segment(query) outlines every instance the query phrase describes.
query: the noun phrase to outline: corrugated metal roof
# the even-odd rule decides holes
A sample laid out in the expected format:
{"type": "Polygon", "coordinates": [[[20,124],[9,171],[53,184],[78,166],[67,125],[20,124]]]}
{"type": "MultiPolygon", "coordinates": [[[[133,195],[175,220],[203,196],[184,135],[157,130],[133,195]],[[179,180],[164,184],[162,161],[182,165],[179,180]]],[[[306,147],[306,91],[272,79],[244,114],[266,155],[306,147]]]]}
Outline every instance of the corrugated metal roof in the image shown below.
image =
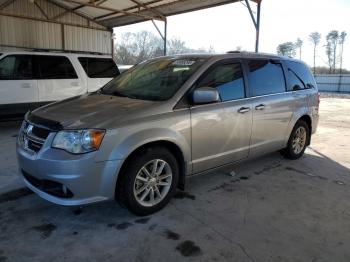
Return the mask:
{"type": "MultiPolygon", "coordinates": [[[[167,16],[193,11],[241,1],[239,0],[48,0],[79,14],[90,18],[100,24],[110,28],[136,23],[152,19],[163,20],[167,16]]],[[[262,0],[251,0],[255,2],[259,2],[262,0]]]]}

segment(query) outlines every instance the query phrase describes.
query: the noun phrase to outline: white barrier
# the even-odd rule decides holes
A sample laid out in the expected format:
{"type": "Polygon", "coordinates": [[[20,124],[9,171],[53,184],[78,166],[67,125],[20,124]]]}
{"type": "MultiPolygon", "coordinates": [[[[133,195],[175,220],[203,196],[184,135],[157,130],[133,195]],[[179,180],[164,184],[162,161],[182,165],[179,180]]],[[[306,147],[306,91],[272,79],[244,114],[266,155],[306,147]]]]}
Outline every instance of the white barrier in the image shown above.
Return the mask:
{"type": "Polygon", "coordinates": [[[314,76],[317,83],[317,84],[319,91],[331,92],[335,92],[350,93],[350,74],[343,75],[335,74],[319,74],[314,76]]]}

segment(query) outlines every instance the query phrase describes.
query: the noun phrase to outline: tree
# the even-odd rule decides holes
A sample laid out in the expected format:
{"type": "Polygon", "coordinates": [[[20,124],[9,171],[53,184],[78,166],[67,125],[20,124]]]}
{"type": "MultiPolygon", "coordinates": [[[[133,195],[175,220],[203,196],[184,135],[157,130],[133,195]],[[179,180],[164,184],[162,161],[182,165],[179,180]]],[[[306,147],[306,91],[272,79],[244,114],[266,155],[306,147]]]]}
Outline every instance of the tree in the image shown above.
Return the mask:
{"type": "Polygon", "coordinates": [[[345,39],[347,35],[348,34],[344,31],[342,32],[341,33],[339,38],[340,50],[340,74],[342,74],[342,70],[343,56],[343,50],[345,39]]]}
{"type": "Polygon", "coordinates": [[[188,47],[187,49],[186,46],[185,42],[178,38],[172,38],[174,39],[170,39],[167,44],[168,48],[168,52],[166,52],[170,55],[177,54],[182,54],[187,52],[188,51],[188,47]]]}
{"type": "Polygon", "coordinates": [[[339,33],[337,30],[333,30],[329,32],[326,37],[327,42],[326,47],[326,53],[328,58],[328,62],[330,70],[330,73],[335,72],[337,59],[337,48],[339,40],[339,33]]]}
{"type": "Polygon", "coordinates": [[[121,64],[135,64],[143,61],[150,58],[158,56],[163,54],[163,43],[161,39],[151,32],[145,31],[141,31],[136,33],[129,33],[131,32],[124,33],[119,41],[117,41],[116,52],[116,60],[121,64]]]}
{"type": "MultiPolygon", "coordinates": [[[[117,43],[115,51],[116,61],[121,64],[128,64],[130,65],[138,63],[148,59],[163,55],[163,49],[164,47],[162,39],[153,33],[148,31],[141,31],[136,33],[132,33],[128,32],[123,34],[120,39],[117,43]]],[[[176,54],[191,53],[212,53],[216,51],[211,47],[207,50],[203,48],[197,49],[191,49],[187,47],[185,42],[178,38],[173,38],[167,41],[167,54],[172,55],[176,54]]]]}
{"type": "Polygon", "coordinates": [[[302,50],[303,42],[300,38],[297,38],[297,39],[294,45],[296,49],[299,49],[299,59],[301,59],[302,50]]]}
{"type": "Polygon", "coordinates": [[[309,39],[312,42],[313,46],[313,69],[315,75],[316,61],[316,50],[319,43],[320,43],[321,35],[319,32],[316,31],[311,33],[310,32],[309,39]]]}
{"type": "Polygon", "coordinates": [[[285,56],[294,57],[296,52],[294,43],[290,42],[286,42],[279,45],[278,44],[277,50],[277,54],[280,55],[285,56]]]}

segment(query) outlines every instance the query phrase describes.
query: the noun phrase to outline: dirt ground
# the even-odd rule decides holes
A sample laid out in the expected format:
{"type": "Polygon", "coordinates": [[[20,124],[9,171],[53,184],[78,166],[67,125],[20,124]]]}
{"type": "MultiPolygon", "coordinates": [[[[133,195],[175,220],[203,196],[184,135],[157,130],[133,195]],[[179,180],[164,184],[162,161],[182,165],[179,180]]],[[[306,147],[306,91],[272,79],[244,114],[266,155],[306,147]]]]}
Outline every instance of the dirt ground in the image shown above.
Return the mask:
{"type": "Polygon", "coordinates": [[[350,99],[333,97],[326,95],[321,100],[319,128],[303,158],[293,161],[283,159],[278,152],[248,162],[244,162],[228,169],[188,179],[186,192],[179,192],[166,208],[154,215],[143,218],[136,217],[112,202],[101,203],[74,210],[49,203],[26,190],[16,176],[17,172],[14,146],[19,123],[0,123],[0,141],[3,147],[0,151],[0,262],[15,261],[152,261],[246,261],[253,262],[264,261],[268,262],[281,261],[346,262],[350,260],[350,99]]]}

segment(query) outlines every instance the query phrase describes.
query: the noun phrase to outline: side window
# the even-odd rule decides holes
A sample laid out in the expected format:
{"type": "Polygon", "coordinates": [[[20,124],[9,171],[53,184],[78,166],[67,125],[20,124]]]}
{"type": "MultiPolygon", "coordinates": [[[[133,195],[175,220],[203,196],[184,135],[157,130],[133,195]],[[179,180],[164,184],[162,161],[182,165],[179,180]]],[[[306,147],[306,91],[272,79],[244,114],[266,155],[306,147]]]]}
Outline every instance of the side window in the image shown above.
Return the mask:
{"type": "Polygon", "coordinates": [[[37,64],[39,68],[38,68],[40,79],[74,79],[78,78],[73,66],[68,58],[64,56],[51,56],[42,55],[38,56],[34,56],[35,58],[36,64],[37,64]]]}
{"type": "Polygon", "coordinates": [[[213,68],[206,75],[197,85],[197,87],[209,87],[216,88],[220,95],[222,101],[226,101],[243,98],[245,97],[245,89],[244,85],[243,72],[240,63],[234,63],[230,64],[226,64],[218,65],[213,68]]]}
{"type": "Polygon", "coordinates": [[[304,83],[296,73],[292,70],[288,68],[289,88],[288,86],[288,91],[293,90],[293,91],[305,89],[305,87],[304,83]]]}
{"type": "Polygon", "coordinates": [[[296,90],[312,88],[316,86],[315,81],[313,77],[309,68],[302,63],[293,61],[286,61],[286,64],[288,68],[288,72],[289,82],[288,90],[296,90]],[[299,86],[302,88],[296,89],[295,86],[295,76],[301,83],[302,81],[302,85],[299,86]]]}
{"type": "Polygon", "coordinates": [[[30,55],[9,55],[0,60],[0,80],[14,80],[33,79],[32,66],[32,60],[30,55]]]}
{"type": "Polygon", "coordinates": [[[113,78],[119,75],[120,74],[118,69],[116,65],[112,59],[108,58],[102,58],[82,57],[77,58],[84,69],[89,78],[113,78]]]}
{"type": "Polygon", "coordinates": [[[249,63],[249,86],[251,95],[254,96],[264,95],[268,94],[281,93],[286,91],[285,86],[285,80],[283,71],[281,63],[277,63],[267,60],[252,60],[247,63],[249,63]]]}

